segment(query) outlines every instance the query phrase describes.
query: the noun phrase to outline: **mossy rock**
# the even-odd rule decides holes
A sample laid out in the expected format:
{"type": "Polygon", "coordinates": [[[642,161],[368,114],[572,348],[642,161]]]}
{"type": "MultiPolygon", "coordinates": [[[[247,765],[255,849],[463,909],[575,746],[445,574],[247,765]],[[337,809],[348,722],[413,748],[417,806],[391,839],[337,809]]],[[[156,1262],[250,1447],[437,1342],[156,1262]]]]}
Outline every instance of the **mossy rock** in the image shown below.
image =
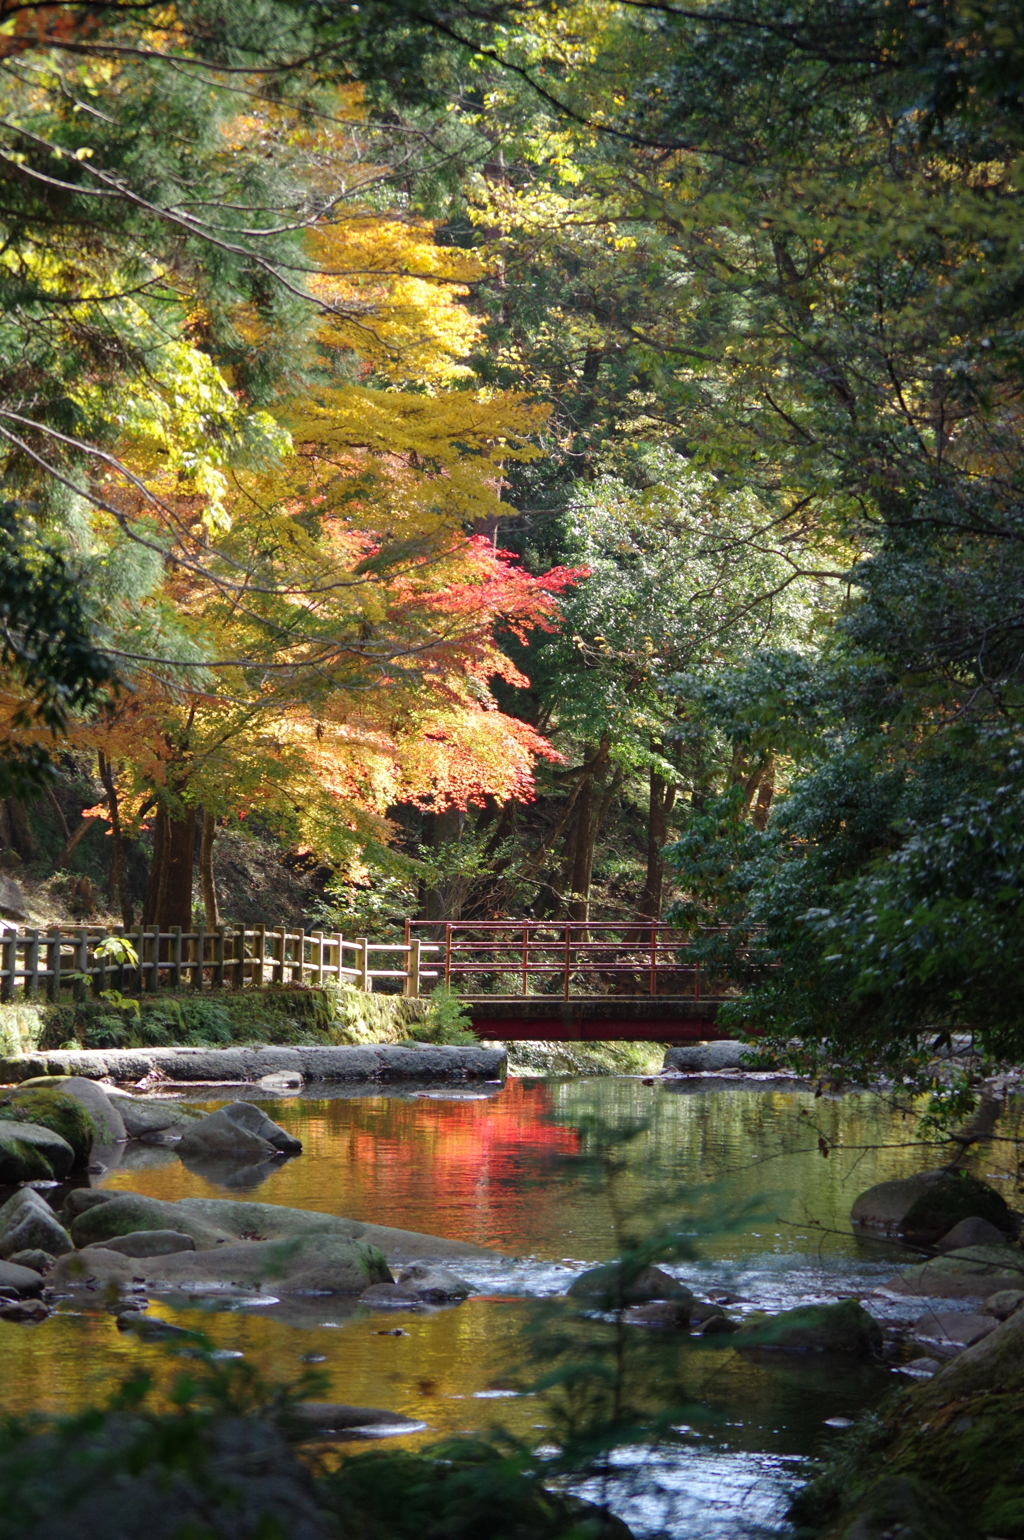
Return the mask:
{"type": "Polygon", "coordinates": [[[903,1234],[910,1240],[923,1245],[933,1244],[964,1219],[978,1217],[985,1219],[1006,1234],[1013,1234],[1016,1227],[1012,1213],[1002,1195],[968,1172],[957,1170],[944,1175],[921,1192],[904,1216],[901,1227],[903,1234]]]}
{"type": "Polygon", "coordinates": [[[47,1087],[33,1087],[7,1093],[0,1100],[0,1118],[45,1128],[60,1135],[73,1149],[75,1167],[85,1166],[88,1162],[96,1134],[95,1125],[89,1113],[76,1099],[58,1090],[47,1087]]]}
{"type": "Polygon", "coordinates": [[[869,1359],[881,1356],[882,1333],[877,1323],[856,1300],[846,1300],[838,1303],[800,1306],[777,1315],[748,1319],[730,1339],[733,1347],[794,1352],[822,1352],[869,1359]]]}

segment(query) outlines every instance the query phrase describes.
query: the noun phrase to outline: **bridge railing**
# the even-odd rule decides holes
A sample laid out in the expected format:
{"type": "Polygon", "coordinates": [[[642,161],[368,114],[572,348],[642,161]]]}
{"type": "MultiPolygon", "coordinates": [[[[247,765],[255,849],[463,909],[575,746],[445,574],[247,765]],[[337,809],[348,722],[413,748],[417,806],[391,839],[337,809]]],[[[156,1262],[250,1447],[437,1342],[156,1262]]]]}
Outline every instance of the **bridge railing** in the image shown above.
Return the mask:
{"type": "Polygon", "coordinates": [[[584,994],[663,995],[696,1000],[722,998],[730,987],[687,958],[687,935],[663,923],[536,921],[461,922],[407,921],[404,942],[377,942],[324,931],[307,932],[286,926],[221,927],[216,930],[142,927],[132,930],[85,925],[72,929],[0,929],[0,1003],[20,998],[83,999],[113,991],[135,995],[171,988],[210,990],[289,985],[317,986],[333,980],[371,992],[377,982],[396,981],[404,995],[418,997],[441,981],[469,995],[521,997],[533,993],[566,998],[584,994]]]}
{"type": "Polygon", "coordinates": [[[306,932],[285,926],[222,927],[215,930],[143,927],[130,931],[85,925],[71,930],[55,927],[45,931],[4,926],[0,931],[0,1002],[44,997],[57,1003],[65,994],[76,1000],[114,990],[121,994],[151,993],[163,988],[218,989],[278,985],[320,985],[332,979],[371,992],[376,980],[400,980],[403,994],[418,996],[425,981],[436,981],[439,971],[422,965],[439,949],[416,936],[404,943],[376,943],[364,938],[347,939],[338,932],[306,932]]]}
{"type": "Polygon", "coordinates": [[[473,996],[474,990],[462,987],[476,979],[479,994],[517,996],[560,993],[564,1000],[584,993],[669,994],[676,998],[719,998],[730,991],[726,982],[710,975],[695,961],[687,960],[688,935],[664,923],[648,921],[609,922],[533,921],[461,922],[457,921],[406,921],[406,940],[428,936],[442,951],[436,970],[445,983],[473,996]]]}

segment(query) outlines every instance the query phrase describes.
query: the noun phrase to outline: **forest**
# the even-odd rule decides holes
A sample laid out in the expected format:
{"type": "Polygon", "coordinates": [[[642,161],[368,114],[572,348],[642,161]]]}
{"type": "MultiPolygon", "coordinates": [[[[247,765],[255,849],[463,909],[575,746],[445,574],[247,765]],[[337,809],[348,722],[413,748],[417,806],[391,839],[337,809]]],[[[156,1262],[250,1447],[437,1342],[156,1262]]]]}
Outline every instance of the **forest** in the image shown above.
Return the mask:
{"type": "Polygon", "coordinates": [[[49,915],[166,925],[292,916],[386,938],[404,918],[667,918],[743,987],[742,1023],[852,1077],[880,1067],[914,1077],[921,1037],[971,1030],[999,1057],[1024,1049],[1018,997],[1024,891],[1024,535],[1021,361],[1024,19],[1010,0],[823,0],[677,4],[648,0],[89,0],[0,6],[0,435],[3,487],[0,515],[0,864],[49,915]]]}

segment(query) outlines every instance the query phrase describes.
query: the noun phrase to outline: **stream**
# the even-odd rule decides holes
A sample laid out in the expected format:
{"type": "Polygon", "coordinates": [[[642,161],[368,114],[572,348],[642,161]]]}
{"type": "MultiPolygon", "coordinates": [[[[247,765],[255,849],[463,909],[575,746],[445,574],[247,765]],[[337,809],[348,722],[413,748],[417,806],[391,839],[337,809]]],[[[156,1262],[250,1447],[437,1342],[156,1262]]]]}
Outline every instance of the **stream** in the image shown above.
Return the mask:
{"type": "MultiPolygon", "coordinates": [[[[936,1165],[935,1153],[913,1142],[913,1124],[873,1093],[823,1098],[783,1081],[578,1079],[512,1079],[503,1087],[394,1090],[321,1087],[273,1100],[246,1093],[304,1143],[304,1154],[270,1169],[212,1176],[189,1171],[173,1151],[135,1142],[93,1183],[162,1198],[244,1196],[452,1237],[494,1249],[495,1258],[457,1266],[478,1292],[458,1307],[382,1313],[339,1298],[174,1305],[154,1295],[149,1312],[207,1332],[221,1353],[244,1356],[271,1379],[293,1380],[311,1360],[326,1378],[320,1398],[391,1409],[426,1424],[410,1445],[497,1425],[541,1447],[552,1437],[545,1397],[514,1391],[538,1372],[526,1363],[532,1332],[542,1314],[567,1309],[555,1301],[584,1267],[616,1255],[619,1236],[670,1222],[692,1234],[699,1256],[667,1267],[701,1295],[728,1294],[730,1315],[857,1295],[882,1322],[911,1320],[923,1303],[891,1301],[872,1293],[914,1255],[894,1244],[852,1237],[847,1219],[854,1196],[874,1183],[936,1165]]],[[[705,1340],[630,1327],[637,1351],[633,1386],[645,1406],[673,1409],[673,1437],[658,1447],[618,1451],[608,1498],[640,1537],[664,1531],[683,1540],[752,1540],[785,1533],[786,1494],[845,1421],[876,1403],[893,1382],[890,1367],[739,1354],[724,1336],[705,1340]]],[[[162,1350],[119,1331],[110,1312],[75,1299],[37,1327],[3,1328],[2,1410],[72,1409],[104,1396],[137,1365],[162,1360],[162,1350]]],[[[996,1156],[983,1156],[979,1174],[1006,1181],[996,1156]]]]}

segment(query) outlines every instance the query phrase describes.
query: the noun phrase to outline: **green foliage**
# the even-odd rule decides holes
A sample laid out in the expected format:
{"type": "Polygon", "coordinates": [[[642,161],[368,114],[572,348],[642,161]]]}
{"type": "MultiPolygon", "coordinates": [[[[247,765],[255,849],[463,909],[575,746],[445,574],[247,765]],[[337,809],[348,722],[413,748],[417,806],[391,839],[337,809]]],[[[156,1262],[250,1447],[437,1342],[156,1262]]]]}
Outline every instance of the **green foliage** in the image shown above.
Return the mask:
{"type": "MultiPolygon", "coordinates": [[[[116,677],[110,659],[99,649],[81,582],[81,574],[50,541],[38,539],[32,510],[7,501],[0,506],[0,664],[18,680],[32,709],[16,709],[11,726],[25,729],[33,716],[55,740],[67,724],[70,713],[94,707],[106,696],[116,677]]],[[[24,796],[38,790],[50,776],[50,748],[26,738],[0,758],[0,795],[24,796]]]]}
{"type": "Polygon", "coordinates": [[[426,1016],[413,1022],[407,1028],[410,1041],[456,1046],[476,1045],[480,1040],[471,1028],[471,1017],[455,991],[443,984],[437,986],[428,998],[426,1016]]]}
{"type": "Polygon", "coordinates": [[[319,1043],[329,1041],[334,1008],[324,992],[313,990],[265,989],[218,994],[166,993],[124,1002],[123,1007],[104,999],[42,1007],[44,1023],[39,1045],[42,1050],[72,1047],[99,1048],[142,1048],[162,1046],[218,1047],[236,1043],[319,1043]]]}

